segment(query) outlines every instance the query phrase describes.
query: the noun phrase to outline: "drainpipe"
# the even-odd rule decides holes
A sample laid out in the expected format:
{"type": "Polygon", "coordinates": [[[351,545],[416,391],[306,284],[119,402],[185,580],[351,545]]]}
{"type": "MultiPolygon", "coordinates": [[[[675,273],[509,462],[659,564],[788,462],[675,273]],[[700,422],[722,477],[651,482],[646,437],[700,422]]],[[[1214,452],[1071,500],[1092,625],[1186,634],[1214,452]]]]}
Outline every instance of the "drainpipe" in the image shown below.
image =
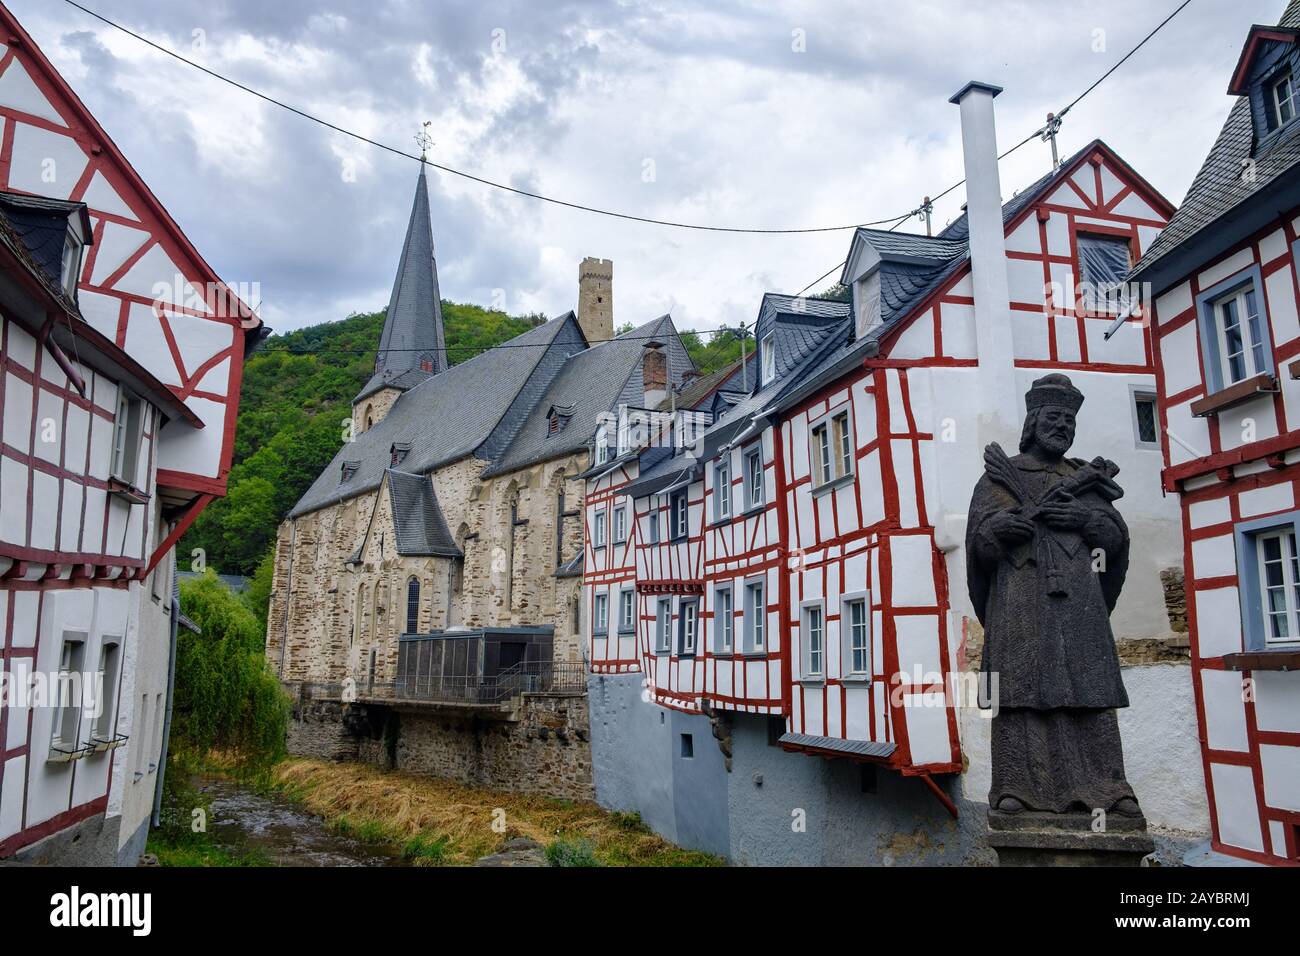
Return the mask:
{"type": "Polygon", "coordinates": [[[171,590],[172,594],[169,625],[170,639],[166,706],[162,736],[162,743],[156,780],[151,825],[155,829],[160,826],[160,817],[164,783],[169,752],[169,744],[173,713],[179,609],[180,596],[175,564],[173,561],[171,590]]]}

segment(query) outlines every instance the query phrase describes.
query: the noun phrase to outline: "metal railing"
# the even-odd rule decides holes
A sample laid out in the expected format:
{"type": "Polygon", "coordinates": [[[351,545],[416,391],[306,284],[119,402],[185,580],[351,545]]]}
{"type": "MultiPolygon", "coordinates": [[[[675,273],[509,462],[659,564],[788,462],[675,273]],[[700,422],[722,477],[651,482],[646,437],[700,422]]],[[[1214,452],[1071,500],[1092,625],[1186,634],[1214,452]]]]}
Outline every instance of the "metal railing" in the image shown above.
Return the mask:
{"type": "Polygon", "coordinates": [[[581,694],[586,692],[586,668],[581,662],[527,662],[512,666],[491,677],[476,675],[413,675],[389,682],[374,681],[367,676],[354,678],[356,695],[362,698],[481,704],[501,704],[525,693],[581,694]]]}

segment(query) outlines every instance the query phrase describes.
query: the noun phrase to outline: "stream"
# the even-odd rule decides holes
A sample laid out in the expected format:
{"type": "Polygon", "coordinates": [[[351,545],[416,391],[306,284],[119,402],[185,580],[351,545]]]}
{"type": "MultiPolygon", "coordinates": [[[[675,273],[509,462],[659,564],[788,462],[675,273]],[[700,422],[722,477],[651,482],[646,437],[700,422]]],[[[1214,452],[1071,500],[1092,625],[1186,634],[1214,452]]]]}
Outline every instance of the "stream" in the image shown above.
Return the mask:
{"type": "Polygon", "coordinates": [[[265,856],[272,865],[286,867],[403,866],[401,856],[389,848],[367,844],[330,831],[322,819],[281,798],[255,793],[232,781],[205,777],[195,781],[200,790],[212,798],[208,824],[212,842],[237,854],[252,851],[265,856]]]}

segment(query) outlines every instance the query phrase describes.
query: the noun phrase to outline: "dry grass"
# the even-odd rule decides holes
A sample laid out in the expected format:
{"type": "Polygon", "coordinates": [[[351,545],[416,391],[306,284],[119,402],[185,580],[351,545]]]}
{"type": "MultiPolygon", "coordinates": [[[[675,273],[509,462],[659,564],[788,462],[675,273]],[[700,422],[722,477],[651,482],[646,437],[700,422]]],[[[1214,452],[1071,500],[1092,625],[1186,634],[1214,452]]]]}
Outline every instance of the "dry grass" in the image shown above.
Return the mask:
{"type": "Polygon", "coordinates": [[[399,772],[386,772],[367,765],[291,758],[277,765],[270,774],[277,788],[332,824],[354,832],[383,833],[392,843],[405,844],[420,837],[424,841],[443,840],[446,845],[437,862],[464,865],[497,851],[506,840],[524,836],[547,846],[559,839],[589,841],[600,864],[620,866],[720,866],[718,857],[677,847],[649,831],[634,815],[611,813],[590,802],[560,800],[539,796],[507,793],[462,785],[451,781],[399,772]],[[493,830],[494,811],[504,810],[504,833],[493,830]]]}

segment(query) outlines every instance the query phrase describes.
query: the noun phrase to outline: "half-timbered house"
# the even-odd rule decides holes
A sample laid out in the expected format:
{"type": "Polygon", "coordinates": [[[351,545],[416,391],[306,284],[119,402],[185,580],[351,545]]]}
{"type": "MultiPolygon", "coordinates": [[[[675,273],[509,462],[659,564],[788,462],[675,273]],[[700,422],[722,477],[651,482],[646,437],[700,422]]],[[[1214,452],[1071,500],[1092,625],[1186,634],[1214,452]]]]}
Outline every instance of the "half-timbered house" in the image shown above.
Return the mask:
{"type": "MultiPolygon", "coordinates": [[[[998,88],[972,83],[958,94],[967,166],[968,210],[935,237],[858,229],[841,277],[851,302],[767,295],[756,319],[756,376],[748,391],[696,440],[666,458],[659,448],[622,467],[623,481],[599,507],[633,509],[639,535],[605,601],[610,607],[635,592],[634,626],[609,654],[593,635],[592,720],[597,797],[610,806],[639,809],[648,822],[669,837],[752,862],[959,862],[978,854],[989,775],[987,722],[975,705],[980,629],[966,594],[965,515],[988,442],[1016,448],[1029,383],[1049,370],[1065,372],[1087,397],[1074,452],[1119,462],[1134,545],[1127,586],[1113,622],[1136,705],[1121,720],[1133,779],[1149,819],[1177,844],[1204,827],[1204,802],[1197,786],[1169,780],[1195,747],[1189,705],[1173,710],[1189,683],[1185,643],[1165,600],[1176,605],[1181,548],[1176,506],[1161,496],[1151,348],[1140,320],[1130,318],[1106,335],[1126,306],[1120,282],[1165,224],[1173,208],[1105,144],[1095,140],[1004,204],[998,182],[992,104],[998,88]]],[[[603,580],[589,578],[590,600],[599,601],[603,580]]]]}
{"type": "Polygon", "coordinates": [[[1300,865],[1300,623],[1300,498],[1300,127],[1295,83],[1300,77],[1300,4],[1291,2],[1277,26],[1253,26],[1227,88],[1234,101],[1222,131],[1167,229],[1145,250],[1132,279],[1149,289],[1149,313],[1159,405],[1164,487],[1181,502],[1195,707],[1212,828],[1211,852],[1273,865],[1300,865]]]}
{"type": "Polygon", "coordinates": [[[162,777],[176,610],[173,597],[174,543],[208,502],[223,493],[231,458],[243,359],[261,330],[257,318],[207,265],[103,129],[8,10],[0,8],[0,256],[6,259],[0,290],[0,410],[3,414],[0,485],[0,646],[7,696],[0,714],[0,857],[133,864],[141,853],[162,777]]]}

